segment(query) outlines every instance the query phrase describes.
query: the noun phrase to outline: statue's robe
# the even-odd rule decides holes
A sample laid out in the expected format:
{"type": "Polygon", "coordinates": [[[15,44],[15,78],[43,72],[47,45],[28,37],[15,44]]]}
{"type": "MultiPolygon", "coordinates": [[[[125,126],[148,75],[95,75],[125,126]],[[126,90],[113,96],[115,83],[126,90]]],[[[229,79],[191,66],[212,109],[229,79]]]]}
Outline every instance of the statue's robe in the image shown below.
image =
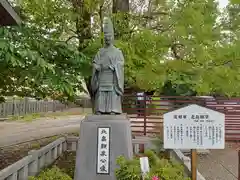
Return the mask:
{"type": "Polygon", "coordinates": [[[95,112],[106,113],[122,113],[122,97],[124,90],[124,59],[122,51],[113,46],[108,47],[100,49],[93,61],[93,67],[92,79],[91,84],[94,97],[95,112]],[[96,69],[94,66],[94,64],[100,66],[100,70],[96,69]]]}

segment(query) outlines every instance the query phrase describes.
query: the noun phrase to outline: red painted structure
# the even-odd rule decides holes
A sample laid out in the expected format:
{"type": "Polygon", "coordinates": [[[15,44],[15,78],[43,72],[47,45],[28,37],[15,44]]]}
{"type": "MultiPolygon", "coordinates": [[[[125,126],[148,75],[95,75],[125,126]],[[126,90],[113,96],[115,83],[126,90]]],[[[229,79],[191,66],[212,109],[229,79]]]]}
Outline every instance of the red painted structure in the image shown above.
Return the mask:
{"type": "Polygon", "coordinates": [[[131,95],[124,95],[123,108],[124,112],[128,114],[131,120],[133,133],[141,135],[147,135],[156,134],[161,135],[163,121],[163,117],[162,115],[166,112],[185,106],[191,104],[198,104],[205,107],[221,112],[225,114],[225,137],[226,141],[240,141],[240,98],[233,98],[229,99],[225,98],[188,97],[184,96],[150,96],[144,95],[141,100],[142,104],[141,108],[136,105],[137,98],[141,96],[131,95]]]}

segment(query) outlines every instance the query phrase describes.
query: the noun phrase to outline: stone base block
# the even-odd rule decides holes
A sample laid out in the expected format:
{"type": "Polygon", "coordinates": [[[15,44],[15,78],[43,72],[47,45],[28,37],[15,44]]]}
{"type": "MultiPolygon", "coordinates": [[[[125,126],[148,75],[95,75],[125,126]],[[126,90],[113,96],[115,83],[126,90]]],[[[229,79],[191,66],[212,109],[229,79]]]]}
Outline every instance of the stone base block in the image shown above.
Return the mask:
{"type": "Polygon", "coordinates": [[[74,180],[116,180],[115,174],[116,164],[116,160],[121,154],[127,158],[132,158],[133,156],[132,138],[131,131],[131,127],[130,122],[126,115],[89,115],[81,122],[80,129],[80,138],[77,151],[76,164],[74,180]],[[109,174],[97,174],[98,152],[98,128],[109,128],[109,161],[109,174]]]}

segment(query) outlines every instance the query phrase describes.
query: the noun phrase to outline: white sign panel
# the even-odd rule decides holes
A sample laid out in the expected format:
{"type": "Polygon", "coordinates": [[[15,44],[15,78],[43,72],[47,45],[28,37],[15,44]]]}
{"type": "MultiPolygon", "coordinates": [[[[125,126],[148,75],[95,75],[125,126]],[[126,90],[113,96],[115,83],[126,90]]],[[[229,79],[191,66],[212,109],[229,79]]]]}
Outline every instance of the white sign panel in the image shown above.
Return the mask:
{"type": "Polygon", "coordinates": [[[97,153],[97,174],[109,174],[109,162],[110,146],[109,148],[110,142],[110,127],[99,127],[98,130],[98,136],[97,153]]]}
{"type": "Polygon", "coordinates": [[[143,175],[144,175],[150,171],[149,162],[148,157],[140,157],[140,161],[141,171],[143,175]]]}
{"type": "Polygon", "coordinates": [[[216,111],[197,105],[189,105],[189,106],[164,114],[164,147],[166,149],[224,149],[225,145],[225,115],[216,111]]]}

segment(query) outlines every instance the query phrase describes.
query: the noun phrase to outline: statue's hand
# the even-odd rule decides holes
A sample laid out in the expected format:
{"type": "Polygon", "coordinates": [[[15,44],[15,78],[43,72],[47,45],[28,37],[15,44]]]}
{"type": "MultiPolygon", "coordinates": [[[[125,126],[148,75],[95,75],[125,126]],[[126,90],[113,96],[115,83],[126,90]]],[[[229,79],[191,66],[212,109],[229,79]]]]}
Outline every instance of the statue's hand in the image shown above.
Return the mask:
{"type": "Polygon", "coordinates": [[[101,68],[101,66],[97,64],[95,64],[93,65],[95,69],[99,71],[101,68]]]}
{"type": "Polygon", "coordinates": [[[113,65],[109,65],[109,67],[113,72],[115,70],[113,65]]]}

